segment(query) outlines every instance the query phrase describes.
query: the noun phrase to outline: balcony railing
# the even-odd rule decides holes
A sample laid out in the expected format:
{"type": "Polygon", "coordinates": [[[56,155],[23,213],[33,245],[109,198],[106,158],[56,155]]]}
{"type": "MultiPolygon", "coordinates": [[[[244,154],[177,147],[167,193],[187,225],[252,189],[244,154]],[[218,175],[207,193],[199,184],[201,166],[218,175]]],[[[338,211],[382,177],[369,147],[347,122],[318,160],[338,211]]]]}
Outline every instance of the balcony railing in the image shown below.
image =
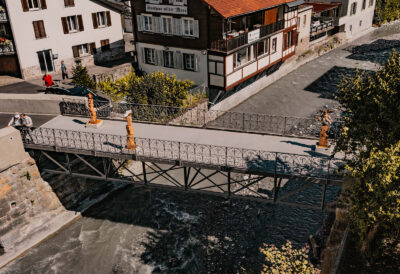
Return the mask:
{"type": "Polygon", "coordinates": [[[316,26],[312,26],[311,29],[311,34],[313,34],[320,31],[325,30],[329,28],[334,26],[334,21],[332,18],[331,20],[322,22],[320,25],[316,26]]]}
{"type": "Polygon", "coordinates": [[[8,44],[10,45],[0,45],[0,55],[14,54],[15,52],[15,50],[13,44],[8,44]]]}
{"type": "Polygon", "coordinates": [[[7,21],[8,19],[7,20],[7,15],[4,11],[0,11],[0,21],[7,21]]]}
{"type": "MultiPolygon", "coordinates": [[[[229,52],[240,47],[245,45],[248,44],[248,33],[250,32],[246,32],[242,34],[240,34],[236,37],[228,39],[222,39],[217,41],[213,41],[211,44],[211,48],[209,49],[222,52],[229,52]]],[[[266,37],[268,35],[280,30],[284,29],[284,20],[282,20],[271,24],[262,26],[258,29],[260,29],[260,38],[266,37]]]]}

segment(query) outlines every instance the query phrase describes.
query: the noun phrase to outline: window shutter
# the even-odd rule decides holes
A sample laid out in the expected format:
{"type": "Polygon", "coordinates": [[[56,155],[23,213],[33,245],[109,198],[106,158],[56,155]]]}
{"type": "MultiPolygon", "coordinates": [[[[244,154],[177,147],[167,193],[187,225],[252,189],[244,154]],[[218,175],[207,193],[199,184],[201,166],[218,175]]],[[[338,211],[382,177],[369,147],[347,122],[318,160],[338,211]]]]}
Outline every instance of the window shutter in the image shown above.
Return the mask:
{"type": "Polygon", "coordinates": [[[110,11],[107,11],[106,14],[107,22],[107,26],[111,26],[112,24],[111,20],[111,16],[110,11]]]}
{"type": "Polygon", "coordinates": [[[94,29],[97,29],[98,28],[97,15],[96,13],[92,13],[92,17],[93,25],[94,29]]]}
{"type": "Polygon", "coordinates": [[[64,6],[67,7],[69,6],[69,2],[71,1],[68,0],[64,0],[64,6]]]}
{"type": "Polygon", "coordinates": [[[37,39],[41,38],[40,37],[40,31],[38,26],[38,22],[37,21],[33,21],[33,26],[36,40],[37,39]]]}
{"type": "Polygon", "coordinates": [[[175,68],[179,69],[183,69],[183,54],[179,52],[175,52],[174,55],[174,57],[175,61],[174,59],[175,68]]]}
{"type": "Polygon", "coordinates": [[[181,19],[173,18],[173,34],[176,35],[181,36],[182,34],[182,27],[183,21],[181,19]]]}
{"type": "Polygon", "coordinates": [[[21,1],[23,12],[25,12],[29,11],[28,0],[21,0],[21,1]]]}
{"type": "Polygon", "coordinates": [[[40,0],[41,5],[41,9],[47,9],[47,7],[46,0],[40,0]]]}
{"type": "Polygon", "coordinates": [[[69,32],[67,21],[67,18],[66,17],[62,17],[62,19],[61,17],[62,23],[64,34],[68,34],[69,32]]]}
{"type": "Polygon", "coordinates": [[[83,22],[82,15],[78,15],[77,17],[78,21],[79,31],[84,31],[84,27],[83,22]]]}
{"type": "Polygon", "coordinates": [[[283,50],[286,50],[287,46],[287,36],[288,38],[287,33],[284,33],[283,40],[283,50]]]}
{"type": "Polygon", "coordinates": [[[156,65],[161,66],[163,66],[163,51],[157,50],[155,50],[156,60],[156,65]]]}
{"type": "Polygon", "coordinates": [[[199,61],[199,57],[196,55],[194,55],[194,71],[199,72],[200,70],[199,61]]]}
{"type": "Polygon", "coordinates": [[[41,38],[45,38],[47,36],[46,34],[43,20],[42,20],[38,22],[39,30],[41,38]]]}
{"type": "Polygon", "coordinates": [[[199,38],[199,22],[198,20],[194,20],[194,37],[199,38]]]}
{"type": "Polygon", "coordinates": [[[141,15],[137,15],[137,21],[138,31],[143,31],[143,19],[141,15]]]}
{"type": "Polygon", "coordinates": [[[144,64],[146,63],[145,50],[145,48],[141,48],[140,52],[141,56],[141,59],[144,64]]]}
{"type": "Polygon", "coordinates": [[[90,48],[90,53],[93,55],[97,53],[95,42],[93,42],[89,44],[90,48]]]}
{"type": "Polygon", "coordinates": [[[78,46],[73,46],[72,49],[73,53],[73,57],[79,57],[79,55],[78,46]]]}

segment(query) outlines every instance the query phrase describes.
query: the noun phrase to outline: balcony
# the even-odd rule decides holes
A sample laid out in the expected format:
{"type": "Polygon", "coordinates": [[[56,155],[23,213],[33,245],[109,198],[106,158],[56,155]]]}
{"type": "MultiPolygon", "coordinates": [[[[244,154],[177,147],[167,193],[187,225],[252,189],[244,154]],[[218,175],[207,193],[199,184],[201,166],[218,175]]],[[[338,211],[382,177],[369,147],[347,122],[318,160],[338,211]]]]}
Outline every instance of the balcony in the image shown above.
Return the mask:
{"type": "MultiPolygon", "coordinates": [[[[15,50],[12,41],[8,40],[5,42],[1,40],[0,41],[0,55],[6,55],[15,54],[15,50]]],[[[0,39],[2,39],[1,37],[0,39]]]]}
{"type": "Polygon", "coordinates": [[[325,32],[329,30],[334,28],[334,19],[327,19],[329,20],[314,21],[311,26],[310,35],[312,36],[320,34],[321,32],[325,32]]]}
{"type": "Polygon", "coordinates": [[[284,20],[281,20],[274,23],[267,25],[262,26],[251,31],[242,31],[234,33],[228,33],[228,38],[219,40],[217,41],[213,41],[211,44],[210,50],[226,53],[246,45],[269,35],[280,30],[284,29],[284,20]],[[254,35],[255,31],[257,33],[254,35]]]}
{"type": "Polygon", "coordinates": [[[4,10],[2,12],[1,8],[2,9],[0,5],[0,22],[7,22],[8,20],[7,15],[4,10]]]}

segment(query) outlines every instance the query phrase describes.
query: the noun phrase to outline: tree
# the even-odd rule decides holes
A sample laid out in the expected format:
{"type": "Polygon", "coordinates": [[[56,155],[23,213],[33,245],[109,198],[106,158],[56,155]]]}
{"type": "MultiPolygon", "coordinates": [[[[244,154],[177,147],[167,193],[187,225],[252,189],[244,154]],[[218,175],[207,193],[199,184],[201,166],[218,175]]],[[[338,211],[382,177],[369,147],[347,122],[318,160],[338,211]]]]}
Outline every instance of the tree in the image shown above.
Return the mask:
{"type": "Polygon", "coordinates": [[[355,77],[343,81],[339,88],[337,99],[346,108],[342,134],[335,149],[349,152],[352,156],[347,161],[347,169],[354,178],[354,181],[350,187],[346,196],[349,202],[353,225],[363,244],[364,255],[371,256],[374,244],[378,242],[380,237],[393,237],[395,231],[400,232],[400,183],[399,179],[400,167],[400,54],[395,50],[386,63],[374,73],[366,74],[357,73],[355,77]]]}
{"type": "Polygon", "coordinates": [[[73,68],[73,78],[72,83],[91,89],[95,89],[96,88],[96,84],[95,82],[89,74],[87,68],[83,66],[80,64],[79,64],[74,67],[73,68]]]}
{"type": "Polygon", "coordinates": [[[375,19],[376,23],[381,24],[399,19],[400,17],[400,0],[377,0],[376,4],[375,15],[375,19]]]}
{"type": "Polygon", "coordinates": [[[284,273],[290,274],[293,273],[303,273],[308,274],[321,272],[313,266],[309,261],[308,256],[309,250],[307,246],[300,249],[294,249],[289,240],[284,246],[283,244],[280,251],[276,246],[264,244],[264,248],[259,249],[265,255],[266,265],[261,273],[275,273],[273,274],[284,273]]]}

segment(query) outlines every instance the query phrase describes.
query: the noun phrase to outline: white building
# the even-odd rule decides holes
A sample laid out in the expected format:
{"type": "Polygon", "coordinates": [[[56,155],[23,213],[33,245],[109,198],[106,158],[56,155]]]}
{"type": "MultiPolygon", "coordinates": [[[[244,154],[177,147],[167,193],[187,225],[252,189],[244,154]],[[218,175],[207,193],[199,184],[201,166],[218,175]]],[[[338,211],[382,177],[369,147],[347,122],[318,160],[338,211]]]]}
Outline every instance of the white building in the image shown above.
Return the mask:
{"type": "Polygon", "coordinates": [[[46,72],[60,72],[60,63],[63,59],[69,69],[79,60],[83,66],[118,58],[124,55],[124,45],[120,11],[117,6],[104,0],[82,0],[78,1],[70,0],[5,0],[6,7],[13,37],[13,41],[18,58],[20,72],[24,79],[34,78],[46,72]]]}

